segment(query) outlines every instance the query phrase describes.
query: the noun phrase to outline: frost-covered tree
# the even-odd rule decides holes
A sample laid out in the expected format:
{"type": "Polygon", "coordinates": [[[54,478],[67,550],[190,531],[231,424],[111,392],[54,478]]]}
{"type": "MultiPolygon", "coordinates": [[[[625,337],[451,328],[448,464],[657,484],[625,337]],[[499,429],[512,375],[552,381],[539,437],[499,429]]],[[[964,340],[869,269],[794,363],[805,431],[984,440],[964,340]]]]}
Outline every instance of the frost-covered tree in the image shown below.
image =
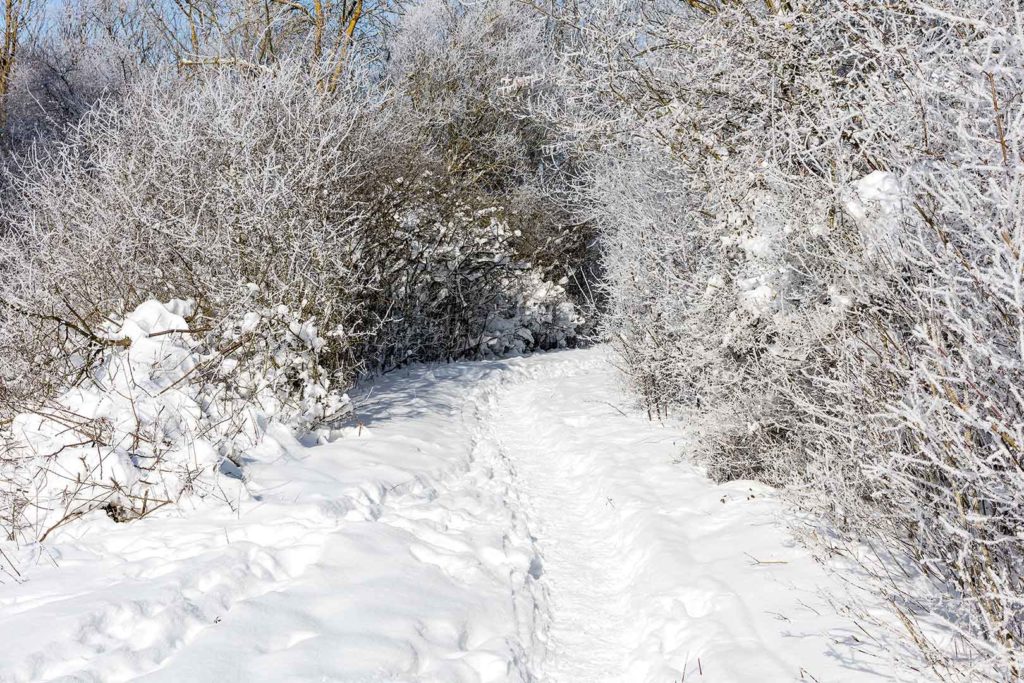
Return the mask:
{"type": "Polygon", "coordinates": [[[333,417],[334,392],[343,391],[358,374],[390,369],[410,361],[493,355],[564,346],[575,337],[578,320],[563,288],[521,258],[503,206],[458,175],[448,173],[389,88],[353,68],[335,89],[323,86],[331,71],[312,71],[305,61],[280,61],[273,70],[252,74],[229,66],[180,76],[157,69],[133,83],[122,101],[104,101],[52,145],[35,147],[10,170],[10,199],[3,209],[0,248],[0,429],[8,446],[0,450],[6,482],[18,482],[0,507],[9,534],[42,534],[54,520],[25,512],[53,510],[52,496],[70,502],[67,515],[111,503],[125,519],[145,513],[153,499],[172,502],[209,470],[210,457],[197,466],[175,442],[201,430],[223,459],[252,444],[267,420],[231,418],[257,409],[301,430],[333,417]],[[122,472],[92,466],[76,474],[57,467],[68,444],[49,438],[55,415],[85,442],[124,461],[167,474],[158,492],[147,475],[97,483],[94,472],[122,472]],[[149,382],[186,392],[182,405],[200,404],[199,418],[190,407],[173,422],[158,467],[137,452],[123,451],[124,440],[157,428],[152,414],[174,414],[178,404],[153,404],[149,382]],[[114,391],[132,407],[127,423],[101,429],[74,396],[114,391]],[[83,487],[64,491],[36,483],[70,478],[83,487]],[[155,340],[177,361],[166,365],[155,340]],[[169,316],[179,324],[152,327],[169,316]]]}
{"type": "Polygon", "coordinates": [[[525,258],[548,269],[555,279],[570,278],[575,288],[589,274],[585,272],[592,232],[580,217],[572,200],[577,160],[558,147],[560,123],[548,115],[547,107],[562,97],[554,78],[561,39],[549,18],[516,0],[486,0],[480,3],[457,0],[427,0],[408,7],[389,46],[388,75],[427,143],[440,151],[447,172],[491,196],[507,210],[516,250],[525,258]]]}
{"type": "Polygon", "coordinates": [[[1016,676],[1020,670],[1022,575],[1017,377],[1021,365],[1020,246],[1022,15],[1015,3],[950,0],[940,3],[836,0],[825,3],[592,3],[579,23],[585,48],[567,56],[566,87],[576,91],[570,114],[578,143],[590,151],[592,180],[584,189],[602,233],[609,305],[606,326],[640,395],[657,411],[684,411],[704,427],[704,461],[718,478],[754,477],[789,486],[796,497],[933,585],[927,589],[880,584],[935,667],[969,676],[1016,676]],[[945,622],[937,640],[917,620],[945,622]]]}

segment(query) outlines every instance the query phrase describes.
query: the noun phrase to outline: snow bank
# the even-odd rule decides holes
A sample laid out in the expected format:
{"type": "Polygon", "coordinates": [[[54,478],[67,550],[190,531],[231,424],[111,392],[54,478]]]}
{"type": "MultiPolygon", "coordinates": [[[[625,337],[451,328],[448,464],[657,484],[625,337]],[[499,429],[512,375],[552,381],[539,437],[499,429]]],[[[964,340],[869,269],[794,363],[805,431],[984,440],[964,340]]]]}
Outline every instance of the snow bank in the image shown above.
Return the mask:
{"type": "Polygon", "coordinates": [[[174,300],[167,303],[146,301],[119,323],[110,323],[102,331],[97,356],[80,358],[80,377],[69,390],[47,405],[15,417],[6,436],[5,480],[17,482],[5,501],[8,510],[19,518],[16,528],[26,538],[43,538],[60,526],[100,507],[118,522],[141,517],[190,493],[205,496],[216,490],[216,473],[222,469],[236,474],[246,451],[259,444],[275,418],[301,429],[347,408],[347,397],[332,390],[328,379],[316,375],[316,352],[322,343],[313,324],[296,320],[286,309],[252,312],[236,324],[228,321],[211,335],[196,339],[187,321],[195,309],[193,302],[174,300]]]}

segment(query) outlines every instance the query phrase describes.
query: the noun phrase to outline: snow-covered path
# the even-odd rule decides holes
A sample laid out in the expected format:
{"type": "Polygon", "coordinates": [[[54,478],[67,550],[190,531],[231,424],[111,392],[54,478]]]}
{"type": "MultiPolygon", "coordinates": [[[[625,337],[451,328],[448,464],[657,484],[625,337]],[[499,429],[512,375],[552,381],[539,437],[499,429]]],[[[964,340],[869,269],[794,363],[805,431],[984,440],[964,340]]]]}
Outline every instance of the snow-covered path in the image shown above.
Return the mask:
{"type": "Polygon", "coordinates": [[[565,402],[566,394],[583,397],[590,379],[585,375],[555,381],[549,378],[520,384],[500,399],[496,410],[499,439],[516,472],[543,562],[537,571],[548,591],[551,614],[547,656],[541,665],[542,681],[622,681],[625,677],[633,631],[628,597],[633,580],[629,564],[629,549],[621,547],[613,498],[606,495],[592,461],[596,435],[607,444],[607,429],[602,435],[601,422],[609,408],[591,401],[565,402]],[[583,388],[583,394],[567,391],[583,388]],[[593,420],[588,415],[588,410],[597,414],[593,420]]]}
{"type": "Polygon", "coordinates": [[[683,434],[647,422],[623,397],[606,351],[596,348],[506,361],[412,368],[377,384],[361,402],[361,425],[318,444],[300,445],[281,429],[252,459],[244,486],[226,479],[223,500],[196,501],[192,511],[163,511],[137,523],[117,526],[101,513],[57,533],[45,548],[18,549],[19,579],[0,583],[0,680],[321,681],[478,681],[601,682],[883,680],[869,654],[851,637],[855,628],[829,609],[819,590],[832,582],[777,522],[779,507],[768,492],[749,482],[716,487],[681,459],[687,443],[683,434]]]}

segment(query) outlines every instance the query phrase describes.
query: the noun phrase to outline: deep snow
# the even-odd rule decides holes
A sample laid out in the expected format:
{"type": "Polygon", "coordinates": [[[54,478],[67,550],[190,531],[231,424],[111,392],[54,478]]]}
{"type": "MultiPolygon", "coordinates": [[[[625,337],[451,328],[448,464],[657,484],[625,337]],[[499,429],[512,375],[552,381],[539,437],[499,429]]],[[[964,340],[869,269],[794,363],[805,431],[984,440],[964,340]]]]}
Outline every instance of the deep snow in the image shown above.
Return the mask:
{"type": "Polygon", "coordinates": [[[99,511],[54,533],[42,547],[6,549],[21,575],[0,585],[0,680],[345,681],[806,681],[884,680],[886,667],[858,642],[854,625],[835,613],[821,594],[837,584],[787,533],[772,493],[752,482],[715,486],[685,461],[687,435],[650,422],[628,404],[606,350],[596,348],[500,361],[411,368],[354,394],[360,424],[305,446],[278,427],[251,456],[244,484],[224,476],[221,499],[192,500],[190,509],[164,509],[132,524],[115,524],[99,511]]]}

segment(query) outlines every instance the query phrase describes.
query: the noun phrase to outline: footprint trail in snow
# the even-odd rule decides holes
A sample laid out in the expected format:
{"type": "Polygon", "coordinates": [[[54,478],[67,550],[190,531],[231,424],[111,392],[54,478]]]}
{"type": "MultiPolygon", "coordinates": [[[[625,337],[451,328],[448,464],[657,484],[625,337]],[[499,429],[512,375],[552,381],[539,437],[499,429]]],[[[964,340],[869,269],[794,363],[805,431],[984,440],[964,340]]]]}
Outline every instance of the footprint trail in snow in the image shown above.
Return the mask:
{"type": "Polygon", "coordinates": [[[359,405],[364,426],[323,444],[305,448],[281,428],[252,457],[245,486],[224,482],[231,502],[194,500],[188,510],[165,510],[133,524],[115,525],[100,512],[55,534],[45,547],[13,549],[23,576],[0,586],[0,681],[96,680],[201,681],[386,681],[592,683],[600,682],[886,680],[883,667],[854,637],[855,627],[830,609],[819,593],[835,583],[789,536],[778,520],[780,507],[767,490],[749,482],[715,486],[684,461],[688,440],[682,433],[649,422],[629,404],[604,348],[500,361],[411,368],[377,383],[359,405]]]}

